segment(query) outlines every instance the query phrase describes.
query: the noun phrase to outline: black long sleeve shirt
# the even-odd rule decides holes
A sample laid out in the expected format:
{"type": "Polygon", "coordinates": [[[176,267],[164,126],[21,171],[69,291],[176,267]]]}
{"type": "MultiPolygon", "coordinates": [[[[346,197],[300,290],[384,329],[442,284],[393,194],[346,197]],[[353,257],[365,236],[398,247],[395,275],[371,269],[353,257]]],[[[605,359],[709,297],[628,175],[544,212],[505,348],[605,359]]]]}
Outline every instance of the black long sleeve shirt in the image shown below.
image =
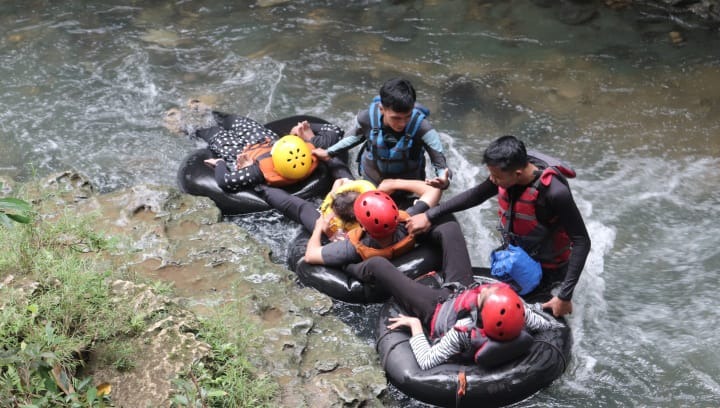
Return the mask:
{"type": "MultiPolygon", "coordinates": [[[[572,249],[563,283],[558,298],[570,301],[590,251],[591,243],[585,224],[568,186],[554,176],[548,188],[544,192],[542,199],[537,201],[536,214],[539,222],[545,224],[553,217],[557,217],[559,225],[565,229],[572,243],[572,249]]],[[[431,222],[447,214],[467,209],[478,205],[498,194],[498,187],[487,178],[485,181],[449,199],[430,209],[426,213],[431,222]]],[[[516,186],[510,189],[509,194],[517,194],[528,186],[516,186]]]]}

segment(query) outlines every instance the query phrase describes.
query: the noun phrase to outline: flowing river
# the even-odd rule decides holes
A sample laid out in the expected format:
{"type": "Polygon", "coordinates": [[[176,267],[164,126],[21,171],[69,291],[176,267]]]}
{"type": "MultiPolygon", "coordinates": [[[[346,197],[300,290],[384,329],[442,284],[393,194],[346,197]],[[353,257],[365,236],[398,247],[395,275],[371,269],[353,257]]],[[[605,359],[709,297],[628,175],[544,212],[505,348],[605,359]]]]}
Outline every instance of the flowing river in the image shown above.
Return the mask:
{"type": "MultiPolygon", "coordinates": [[[[600,2],[497,1],[256,1],[218,2],[206,0],[146,1],[30,1],[0,2],[0,177],[20,181],[73,167],[86,175],[104,192],[141,183],[175,185],[176,171],[184,155],[200,145],[162,128],[163,112],[199,96],[223,111],[247,115],[263,122],[298,114],[312,114],[347,128],[389,77],[405,76],[415,84],[419,101],[431,108],[431,121],[441,131],[455,177],[449,197],[488,176],[480,161],[484,147],[497,136],[514,133],[530,147],[567,160],[579,174],[570,184],[591,234],[593,249],[574,296],[575,310],[569,320],[574,332],[573,358],[563,377],[518,407],[720,406],[720,356],[715,349],[720,340],[719,245],[717,218],[720,207],[720,39],[717,32],[690,29],[662,19],[642,18],[630,10],[612,10],[600,2]]],[[[484,266],[497,243],[495,201],[459,214],[475,266],[484,266]]],[[[271,213],[232,219],[270,245],[278,262],[282,262],[289,231],[300,228],[271,213]]],[[[362,322],[365,307],[339,305],[338,310],[364,341],[373,341],[362,322]]],[[[424,406],[397,393],[397,406],[424,406]]]]}

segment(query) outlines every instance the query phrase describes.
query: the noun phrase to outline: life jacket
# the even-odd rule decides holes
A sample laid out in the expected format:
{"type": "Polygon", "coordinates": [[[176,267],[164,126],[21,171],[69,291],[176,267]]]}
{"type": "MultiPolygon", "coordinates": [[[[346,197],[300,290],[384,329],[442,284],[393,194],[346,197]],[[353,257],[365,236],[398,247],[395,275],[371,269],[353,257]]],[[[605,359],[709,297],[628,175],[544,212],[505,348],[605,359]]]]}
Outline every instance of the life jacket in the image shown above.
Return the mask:
{"type": "Polygon", "coordinates": [[[480,292],[486,285],[475,285],[454,295],[444,302],[437,305],[430,324],[430,340],[436,342],[452,328],[462,332],[470,332],[473,349],[467,351],[463,357],[472,357],[478,349],[482,348],[483,344],[489,340],[478,323],[480,319],[479,312],[477,306],[477,298],[480,292]],[[458,325],[457,322],[468,317],[472,320],[466,325],[458,325]]]}
{"type": "Polygon", "coordinates": [[[470,334],[471,348],[463,351],[459,357],[463,360],[471,360],[481,366],[490,368],[501,365],[518,358],[526,353],[533,342],[533,338],[524,329],[517,338],[508,341],[500,342],[487,337],[482,326],[482,321],[477,305],[477,297],[487,284],[480,285],[474,284],[468,288],[452,294],[448,300],[437,305],[430,324],[430,340],[435,344],[451,329],[470,334]],[[470,317],[470,321],[466,324],[459,325],[457,321],[470,317]]]}
{"type": "MultiPolygon", "coordinates": [[[[339,187],[336,191],[328,193],[320,206],[320,211],[323,217],[326,217],[333,212],[332,205],[336,196],[339,194],[350,191],[354,191],[361,194],[367,191],[374,190],[376,189],[375,185],[366,180],[352,180],[339,187]]],[[[346,233],[360,226],[357,222],[343,222],[338,216],[334,216],[330,219],[327,233],[330,237],[334,236],[339,232],[345,232],[346,233]]]]}
{"type": "MultiPolygon", "coordinates": [[[[347,238],[353,245],[360,256],[364,260],[374,256],[379,256],[388,259],[392,259],[408,252],[414,248],[415,244],[415,237],[409,234],[407,235],[399,241],[389,247],[378,249],[365,245],[361,240],[364,234],[364,230],[361,228],[355,228],[348,232],[347,238]]],[[[402,223],[406,222],[410,217],[408,213],[400,209],[399,214],[399,222],[402,223]]]]}
{"type": "MultiPolygon", "coordinates": [[[[522,247],[531,257],[540,262],[543,268],[556,269],[566,264],[570,256],[572,244],[566,231],[559,225],[557,215],[543,224],[537,219],[536,208],[539,199],[550,184],[554,176],[567,185],[567,178],[573,178],[577,175],[574,170],[559,160],[547,155],[533,151],[528,151],[529,161],[535,165],[543,171],[522,193],[516,200],[513,209],[512,231],[505,238],[512,244],[522,247]]],[[[507,228],[508,217],[510,206],[510,198],[506,189],[498,186],[498,196],[500,221],[498,229],[504,232],[507,228]]]]}
{"type": "Polygon", "coordinates": [[[413,109],[411,118],[406,126],[403,134],[392,147],[383,131],[382,116],[380,110],[381,104],[380,97],[376,96],[368,107],[371,130],[365,148],[365,156],[374,163],[380,173],[387,175],[404,173],[425,165],[422,149],[412,149],[416,142],[416,135],[421,126],[422,121],[430,114],[429,109],[417,102],[413,109]]]}
{"type": "MultiPolygon", "coordinates": [[[[318,165],[317,159],[313,154],[312,159],[311,168],[306,177],[299,179],[289,179],[279,174],[275,169],[272,159],[271,152],[274,141],[264,141],[259,143],[247,146],[243,149],[243,153],[247,154],[254,162],[258,164],[259,168],[263,175],[267,184],[274,187],[285,187],[296,183],[309,177],[314,171],[318,165]]],[[[308,142],[306,142],[311,150],[316,147],[308,142]]]]}

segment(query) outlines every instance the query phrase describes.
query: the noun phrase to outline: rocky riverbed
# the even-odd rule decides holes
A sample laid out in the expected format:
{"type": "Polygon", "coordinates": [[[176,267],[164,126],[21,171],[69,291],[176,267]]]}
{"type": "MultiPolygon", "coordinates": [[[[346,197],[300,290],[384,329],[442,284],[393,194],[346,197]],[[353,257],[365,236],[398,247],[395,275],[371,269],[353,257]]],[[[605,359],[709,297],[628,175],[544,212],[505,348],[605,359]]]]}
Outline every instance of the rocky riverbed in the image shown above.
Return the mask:
{"type": "Polygon", "coordinates": [[[95,229],[120,238],[120,250],[104,259],[113,267],[125,273],[171,283],[175,289],[175,297],[157,295],[148,285],[119,280],[112,284],[118,302],[132,302],[138,314],[157,315],[160,311],[164,317],[150,326],[137,341],[136,367],[127,373],[95,369],[92,360],[87,368],[97,383],[107,382],[112,385],[112,398],[117,407],[168,406],[172,380],[187,371],[191,363],[208,354],[210,348],[194,336],[198,317],[220,304],[234,302],[260,332],[250,359],[261,374],[270,376],[280,385],[279,402],[282,406],[339,407],[381,406],[387,383],[372,344],[358,336],[334,314],[332,300],[314,289],[299,287],[293,273],[269,260],[267,247],[260,244],[234,223],[221,222],[221,213],[210,199],[186,195],[170,187],[140,185],[106,194],[97,194],[87,179],[76,173],[67,172],[50,177],[37,185],[47,201],[52,201],[54,210],[42,216],[51,217],[53,212],[67,211],[97,215],[95,229]]]}

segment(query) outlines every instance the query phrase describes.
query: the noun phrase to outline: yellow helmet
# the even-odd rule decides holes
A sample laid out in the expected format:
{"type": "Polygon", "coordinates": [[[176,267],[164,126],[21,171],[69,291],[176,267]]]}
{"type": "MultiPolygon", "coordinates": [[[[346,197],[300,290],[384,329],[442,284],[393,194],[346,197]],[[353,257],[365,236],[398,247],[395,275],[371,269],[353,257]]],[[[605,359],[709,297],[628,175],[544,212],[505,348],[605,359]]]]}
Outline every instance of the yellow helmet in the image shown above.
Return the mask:
{"type": "Polygon", "coordinates": [[[313,157],[310,149],[306,142],[298,136],[292,135],[286,135],[279,139],[274,145],[271,151],[272,160],[275,170],[282,176],[289,179],[296,180],[302,179],[308,176],[312,168],[312,163],[313,157]]]}

